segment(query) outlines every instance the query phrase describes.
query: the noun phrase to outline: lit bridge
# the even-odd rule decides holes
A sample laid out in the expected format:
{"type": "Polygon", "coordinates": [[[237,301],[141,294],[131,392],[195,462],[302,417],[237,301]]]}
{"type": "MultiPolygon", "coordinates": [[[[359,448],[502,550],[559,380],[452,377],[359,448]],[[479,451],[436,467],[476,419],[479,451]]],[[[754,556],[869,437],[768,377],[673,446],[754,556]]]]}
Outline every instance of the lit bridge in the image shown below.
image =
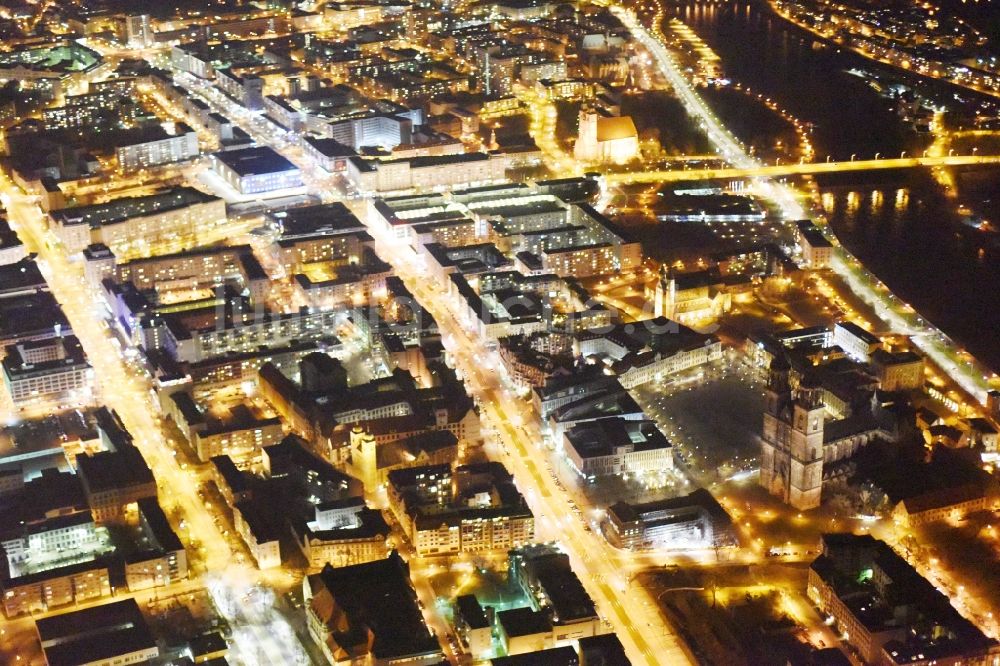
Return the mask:
{"type": "Polygon", "coordinates": [[[844,161],[791,163],[787,164],[766,165],[750,168],[734,168],[682,169],[607,173],[603,176],[608,183],[647,183],[667,181],[713,179],[732,179],[752,177],[774,177],[887,169],[1000,164],[1000,156],[954,155],[935,157],[911,157],[844,161]]]}

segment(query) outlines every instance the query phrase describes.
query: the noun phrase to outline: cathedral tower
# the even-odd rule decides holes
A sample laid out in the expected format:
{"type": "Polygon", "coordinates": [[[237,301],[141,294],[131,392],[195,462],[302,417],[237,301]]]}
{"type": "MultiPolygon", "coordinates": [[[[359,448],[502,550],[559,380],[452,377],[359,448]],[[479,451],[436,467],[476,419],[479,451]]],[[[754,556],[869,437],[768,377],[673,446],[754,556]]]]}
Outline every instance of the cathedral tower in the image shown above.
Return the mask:
{"type": "Polygon", "coordinates": [[[676,290],[676,281],[673,269],[667,270],[664,265],[660,265],[659,278],[656,286],[654,298],[654,315],[657,317],[665,317],[669,319],[673,319],[675,314],[676,290]]]}
{"type": "Polygon", "coordinates": [[[787,361],[779,357],[772,361],[768,383],[762,433],[760,484],[794,508],[804,510],[818,507],[821,500],[823,464],[824,410],[821,398],[821,389],[810,377],[805,377],[793,394],[789,386],[787,361]]]}

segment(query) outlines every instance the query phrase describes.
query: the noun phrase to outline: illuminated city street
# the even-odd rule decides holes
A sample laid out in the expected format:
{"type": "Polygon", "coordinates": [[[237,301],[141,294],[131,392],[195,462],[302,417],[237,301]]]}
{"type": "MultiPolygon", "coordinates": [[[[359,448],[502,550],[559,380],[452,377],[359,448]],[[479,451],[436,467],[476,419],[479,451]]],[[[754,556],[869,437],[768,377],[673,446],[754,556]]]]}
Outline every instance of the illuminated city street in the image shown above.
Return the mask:
{"type": "Polygon", "coordinates": [[[727,664],[1000,665],[999,392],[995,344],[1000,158],[997,43],[979,8],[911,3],[817,5],[811,0],[719,3],[591,0],[572,6],[541,2],[431,4],[182,2],[156,8],[130,0],[3,6],[0,63],[0,379],[0,662],[50,666],[100,664],[533,666],[727,664]]]}

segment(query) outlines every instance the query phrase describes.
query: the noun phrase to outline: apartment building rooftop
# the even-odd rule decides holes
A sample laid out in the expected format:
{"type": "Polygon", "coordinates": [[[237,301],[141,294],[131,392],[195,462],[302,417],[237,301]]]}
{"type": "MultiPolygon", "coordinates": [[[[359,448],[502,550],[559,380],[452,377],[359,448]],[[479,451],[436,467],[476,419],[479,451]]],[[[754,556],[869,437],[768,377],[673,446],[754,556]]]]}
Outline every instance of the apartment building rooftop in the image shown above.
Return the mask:
{"type": "Polygon", "coordinates": [[[155,214],[217,200],[217,198],[190,187],[176,187],[150,195],[118,198],[105,203],[67,208],[51,212],[52,218],[64,226],[87,224],[94,228],[123,221],[130,218],[155,214]]]}

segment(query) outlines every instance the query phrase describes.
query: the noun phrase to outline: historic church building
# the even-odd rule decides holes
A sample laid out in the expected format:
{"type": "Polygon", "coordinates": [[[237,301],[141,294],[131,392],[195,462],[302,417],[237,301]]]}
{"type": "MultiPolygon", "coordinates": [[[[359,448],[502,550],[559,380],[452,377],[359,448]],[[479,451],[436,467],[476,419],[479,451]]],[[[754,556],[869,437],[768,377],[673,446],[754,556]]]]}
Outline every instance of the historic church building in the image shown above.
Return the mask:
{"type": "Polygon", "coordinates": [[[672,268],[668,269],[661,264],[659,276],[652,294],[654,301],[654,314],[658,317],[663,317],[686,324],[696,323],[703,320],[718,317],[731,309],[732,298],[729,292],[725,290],[725,284],[717,269],[711,269],[685,273],[679,273],[672,268]]]}
{"type": "Polygon", "coordinates": [[[820,506],[823,484],[835,476],[837,464],[846,461],[859,450],[877,437],[892,440],[896,439],[896,429],[890,414],[883,412],[873,398],[870,409],[861,410],[848,418],[827,421],[822,388],[810,375],[804,376],[794,392],[789,382],[789,365],[780,355],[772,361],[766,393],[761,445],[760,484],[784,502],[802,511],[820,506]]]}

